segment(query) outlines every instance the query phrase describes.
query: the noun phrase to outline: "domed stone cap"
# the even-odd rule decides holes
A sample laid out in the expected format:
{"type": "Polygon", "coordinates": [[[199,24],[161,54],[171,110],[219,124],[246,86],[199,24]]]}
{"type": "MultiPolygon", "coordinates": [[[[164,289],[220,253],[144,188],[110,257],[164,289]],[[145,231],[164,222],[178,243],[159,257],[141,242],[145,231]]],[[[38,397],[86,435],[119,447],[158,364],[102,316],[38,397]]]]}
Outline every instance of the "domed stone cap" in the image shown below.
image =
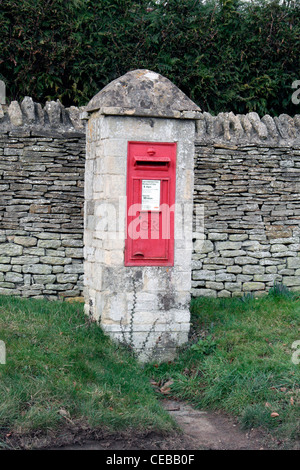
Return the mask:
{"type": "Polygon", "coordinates": [[[197,119],[201,111],[199,107],[192,101],[177,87],[168,79],[157,73],[145,69],[131,71],[113,81],[96,94],[88,104],[86,110],[88,113],[99,110],[102,114],[119,115],[127,115],[177,118],[188,119],[197,119]]]}

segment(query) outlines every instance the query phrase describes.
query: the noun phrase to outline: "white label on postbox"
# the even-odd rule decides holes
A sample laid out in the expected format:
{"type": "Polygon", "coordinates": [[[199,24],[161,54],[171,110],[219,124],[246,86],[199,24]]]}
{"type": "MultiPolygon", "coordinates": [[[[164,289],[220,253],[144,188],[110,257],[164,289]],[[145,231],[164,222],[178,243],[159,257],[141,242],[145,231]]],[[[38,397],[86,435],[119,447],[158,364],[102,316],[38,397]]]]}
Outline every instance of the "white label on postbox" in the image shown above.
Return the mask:
{"type": "Polygon", "coordinates": [[[150,211],[158,211],[160,206],[160,180],[142,180],[142,205],[141,210],[150,211]]]}

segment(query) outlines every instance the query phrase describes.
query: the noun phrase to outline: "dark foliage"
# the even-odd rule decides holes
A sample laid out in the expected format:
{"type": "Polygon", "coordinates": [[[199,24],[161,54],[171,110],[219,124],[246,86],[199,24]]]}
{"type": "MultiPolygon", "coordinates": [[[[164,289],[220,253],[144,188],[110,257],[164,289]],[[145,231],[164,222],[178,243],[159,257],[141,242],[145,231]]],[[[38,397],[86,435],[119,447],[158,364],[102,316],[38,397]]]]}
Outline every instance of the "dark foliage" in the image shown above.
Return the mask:
{"type": "Polygon", "coordinates": [[[277,115],[284,112],[294,116],[300,108],[291,102],[292,82],[299,79],[300,19],[300,5],[298,1],[258,1],[254,3],[237,0],[214,0],[210,1],[192,0],[67,0],[0,0],[0,79],[6,81],[8,100],[21,99],[26,95],[32,96],[36,101],[43,102],[48,99],[59,99],[66,105],[74,104],[83,105],[109,82],[130,70],[138,68],[147,68],[160,73],[170,79],[193,99],[204,110],[214,113],[229,111],[240,113],[255,111],[262,115],[267,113],[277,115]]]}

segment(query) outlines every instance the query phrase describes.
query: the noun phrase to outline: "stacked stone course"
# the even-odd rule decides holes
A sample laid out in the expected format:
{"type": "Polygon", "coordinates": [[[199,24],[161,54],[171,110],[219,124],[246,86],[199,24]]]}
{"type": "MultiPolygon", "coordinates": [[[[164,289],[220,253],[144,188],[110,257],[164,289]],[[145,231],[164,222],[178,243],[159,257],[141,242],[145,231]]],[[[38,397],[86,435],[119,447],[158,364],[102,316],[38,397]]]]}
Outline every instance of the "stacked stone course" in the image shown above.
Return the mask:
{"type": "Polygon", "coordinates": [[[81,297],[83,286],[83,207],[84,199],[83,190],[85,155],[85,130],[79,119],[79,110],[75,108],[67,110],[58,102],[48,102],[44,109],[29,98],[25,98],[21,104],[14,102],[6,109],[0,108],[0,172],[0,294],[20,295],[26,297],[46,297],[50,299],[66,298],[71,299],[81,297]]]}
{"type": "Polygon", "coordinates": [[[258,295],[267,291],[277,282],[282,283],[294,291],[300,291],[300,115],[293,119],[285,115],[273,119],[269,116],[260,119],[256,113],[250,113],[245,116],[236,116],[231,113],[223,113],[215,117],[203,112],[202,118],[198,123],[198,131],[196,144],[194,207],[204,204],[204,234],[194,233],[192,292],[195,296],[231,297],[251,293],[258,295]]]}

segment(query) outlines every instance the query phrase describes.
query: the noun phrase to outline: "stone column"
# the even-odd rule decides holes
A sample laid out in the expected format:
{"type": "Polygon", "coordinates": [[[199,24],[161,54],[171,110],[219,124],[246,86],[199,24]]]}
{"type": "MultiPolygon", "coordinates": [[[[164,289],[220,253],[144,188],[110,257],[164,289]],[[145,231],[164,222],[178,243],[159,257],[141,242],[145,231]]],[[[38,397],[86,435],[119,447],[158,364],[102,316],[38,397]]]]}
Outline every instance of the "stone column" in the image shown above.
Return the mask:
{"type": "Polygon", "coordinates": [[[104,330],[113,338],[131,344],[143,361],[154,357],[161,360],[171,359],[174,355],[176,347],[187,342],[190,325],[190,311],[192,235],[195,121],[198,117],[200,109],[169,80],[156,73],[146,70],[138,70],[128,73],[108,85],[91,100],[87,107],[88,119],[85,182],[85,227],[84,231],[85,259],[85,312],[99,322],[104,330]],[[174,266],[137,266],[129,267],[124,265],[124,252],[126,232],[126,181],[128,141],[144,142],[177,142],[175,237],[174,266]]]}

